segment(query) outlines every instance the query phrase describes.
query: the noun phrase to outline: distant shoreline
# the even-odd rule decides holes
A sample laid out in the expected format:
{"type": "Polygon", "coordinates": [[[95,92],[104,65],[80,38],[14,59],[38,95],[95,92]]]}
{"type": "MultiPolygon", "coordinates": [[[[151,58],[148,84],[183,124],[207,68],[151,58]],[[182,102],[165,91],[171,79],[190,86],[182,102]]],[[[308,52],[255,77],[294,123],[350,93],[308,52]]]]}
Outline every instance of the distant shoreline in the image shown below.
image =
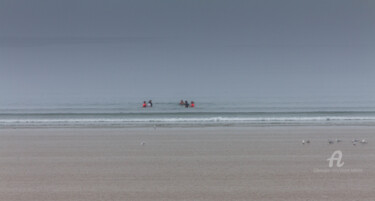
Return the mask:
{"type": "Polygon", "coordinates": [[[269,127],[375,127],[375,122],[369,123],[361,123],[356,123],[321,123],[262,123],[255,123],[251,124],[247,123],[229,124],[167,124],[161,124],[133,125],[52,125],[54,126],[49,125],[43,126],[39,125],[35,125],[5,126],[0,126],[0,130],[9,129],[145,129],[174,128],[172,129],[179,128],[183,129],[194,128],[246,128],[269,127]]]}

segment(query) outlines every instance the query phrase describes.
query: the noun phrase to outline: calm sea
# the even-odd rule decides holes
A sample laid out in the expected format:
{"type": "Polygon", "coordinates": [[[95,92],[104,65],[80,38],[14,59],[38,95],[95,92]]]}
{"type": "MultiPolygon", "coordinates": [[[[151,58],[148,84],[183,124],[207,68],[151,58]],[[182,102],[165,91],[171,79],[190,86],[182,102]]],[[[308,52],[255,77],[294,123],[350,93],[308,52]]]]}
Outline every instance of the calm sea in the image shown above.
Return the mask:
{"type": "Polygon", "coordinates": [[[45,101],[41,102],[25,101],[1,103],[0,108],[0,128],[15,127],[132,127],[155,126],[208,126],[257,125],[286,125],[290,124],[323,125],[375,124],[375,101],[363,100],[333,100],[282,98],[245,98],[233,100],[225,100],[195,97],[194,100],[196,104],[195,108],[186,108],[178,104],[181,99],[153,98],[153,107],[142,108],[143,99],[121,100],[105,100],[97,101],[92,99],[76,101],[45,101]]]}

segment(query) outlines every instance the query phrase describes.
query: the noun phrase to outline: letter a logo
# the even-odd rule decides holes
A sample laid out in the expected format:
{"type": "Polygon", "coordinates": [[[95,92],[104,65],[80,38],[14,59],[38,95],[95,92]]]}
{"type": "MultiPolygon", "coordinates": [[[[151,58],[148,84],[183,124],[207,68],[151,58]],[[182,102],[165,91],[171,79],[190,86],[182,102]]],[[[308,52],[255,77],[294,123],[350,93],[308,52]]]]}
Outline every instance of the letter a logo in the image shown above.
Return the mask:
{"type": "Polygon", "coordinates": [[[329,160],[329,166],[330,168],[333,167],[333,161],[337,161],[336,164],[337,167],[342,167],[344,164],[344,162],[341,163],[342,156],[342,152],[339,150],[338,150],[334,152],[333,153],[330,158],[327,159],[328,162],[329,160]]]}

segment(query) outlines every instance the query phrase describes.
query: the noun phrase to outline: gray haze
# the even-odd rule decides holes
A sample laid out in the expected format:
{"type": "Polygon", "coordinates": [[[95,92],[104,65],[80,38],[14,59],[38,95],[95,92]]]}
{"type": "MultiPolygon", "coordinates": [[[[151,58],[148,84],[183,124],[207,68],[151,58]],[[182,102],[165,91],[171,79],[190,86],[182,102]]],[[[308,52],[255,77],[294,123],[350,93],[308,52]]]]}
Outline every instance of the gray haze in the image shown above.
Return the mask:
{"type": "Polygon", "coordinates": [[[83,98],[106,98],[169,97],[178,99],[182,97],[260,97],[265,96],[296,97],[343,97],[369,99],[375,98],[375,1],[353,0],[287,0],[283,1],[277,0],[242,1],[236,0],[192,0],[188,1],[166,0],[136,0],[132,1],[114,0],[0,0],[0,98],[11,100],[54,98],[59,99],[76,97],[83,98]]]}

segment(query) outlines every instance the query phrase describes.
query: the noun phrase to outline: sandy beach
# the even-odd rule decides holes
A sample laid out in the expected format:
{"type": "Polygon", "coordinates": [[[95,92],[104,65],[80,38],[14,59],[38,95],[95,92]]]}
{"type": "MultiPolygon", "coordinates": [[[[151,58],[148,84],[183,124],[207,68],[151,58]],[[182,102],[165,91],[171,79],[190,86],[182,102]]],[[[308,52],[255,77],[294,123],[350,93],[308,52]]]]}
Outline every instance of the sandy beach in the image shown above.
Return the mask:
{"type": "Polygon", "coordinates": [[[373,188],[375,184],[375,127],[367,126],[352,127],[346,126],[284,126],[273,127],[181,128],[148,128],[94,129],[85,128],[43,129],[0,129],[0,199],[8,201],[33,201],[72,200],[76,201],[143,200],[147,201],[186,200],[210,200],[214,201],[241,200],[341,200],[373,200],[375,196],[373,188]],[[335,150],[342,150],[344,166],[339,168],[335,166],[330,168],[327,160],[335,150]],[[352,138],[366,139],[368,144],[352,146],[352,138]],[[327,139],[342,139],[341,143],[328,144],[327,139]],[[312,143],[302,145],[302,139],[310,139],[312,143]]]}

